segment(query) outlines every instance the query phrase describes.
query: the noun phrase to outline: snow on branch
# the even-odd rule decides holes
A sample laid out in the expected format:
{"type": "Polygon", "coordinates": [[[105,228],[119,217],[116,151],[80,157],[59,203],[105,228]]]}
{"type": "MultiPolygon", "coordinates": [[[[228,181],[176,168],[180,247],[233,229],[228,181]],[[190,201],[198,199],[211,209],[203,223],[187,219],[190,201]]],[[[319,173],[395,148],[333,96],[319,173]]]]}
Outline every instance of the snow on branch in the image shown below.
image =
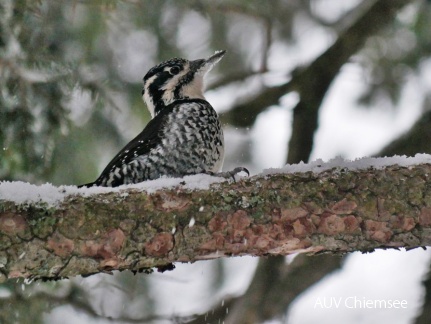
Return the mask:
{"type": "Polygon", "coordinates": [[[199,175],[175,179],[163,179],[117,188],[77,188],[73,186],[56,187],[48,184],[37,186],[20,182],[0,182],[0,281],[9,278],[57,278],[127,269],[137,271],[169,268],[173,262],[190,262],[227,256],[244,255],[285,255],[293,253],[343,253],[353,251],[371,251],[376,248],[412,248],[431,245],[431,186],[429,182],[431,171],[431,155],[420,154],[414,157],[368,158],[351,161],[336,159],[328,162],[316,161],[309,164],[288,165],[283,168],[267,170],[261,174],[234,182],[206,175],[199,175]]]}

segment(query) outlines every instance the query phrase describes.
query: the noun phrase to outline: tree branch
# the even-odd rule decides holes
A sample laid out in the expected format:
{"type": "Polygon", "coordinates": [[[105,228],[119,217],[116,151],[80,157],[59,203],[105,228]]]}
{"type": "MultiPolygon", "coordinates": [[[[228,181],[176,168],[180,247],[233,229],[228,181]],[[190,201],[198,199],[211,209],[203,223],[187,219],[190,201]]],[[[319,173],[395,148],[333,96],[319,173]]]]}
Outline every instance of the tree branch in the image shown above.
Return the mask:
{"type": "Polygon", "coordinates": [[[286,312],[288,308],[297,296],[320,280],[329,273],[340,268],[340,257],[332,257],[329,255],[322,255],[310,257],[303,254],[297,256],[290,264],[286,264],[284,258],[272,258],[265,260],[269,262],[259,262],[256,272],[259,276],[253,280],[244,296],[238,300],[238,305],[231,307],[228,316],[224,319],[225,323],[261,323],[279,317],[286,312]]]}
{"type": "Polygon", "coordinates": [[[421,312],[417,314],[417,316],[414,323],[417,324],[425,324],[430,322],[431,318],[431,307],[430,309],[431,301],[431,271],[428,271],[427,277],[422,282],[423,285],[425,289],[425,294],[421,312]]]}
{"type": "MultiPolygon", "coordinates": [[[[295,110],[298,115],[300,110],[305,116],[305,123],[317,123],[316,111],[320,105],[327,90],[343,64],[347,62],[349,58],[360,50],[368,37],[392,22],[398,10],[412,1],[397,0],[391,1],[379,0],[374,4],[343,33],[338,38],[328,49],[307,67],[294,72],[290,82],[277,86],[267,88],[253,98],[237,105],[233,109],[221,115],[222,121],[238,127],[248,127],[252,126],[258,114],[271,105],[276,105],[281,97],[290,91],[297,91],[301,99],[295,110]]],[[[293,135],[302,131],[300,126],[294,126],[293,135]]],[[[297,119],[299,124],[304,125],[304,123],[297,119]]],[[[302,158],[300,160],[306,161],[308,159],[302,158]]]]}
{"type": "MultiPolygon", "coordinates": [[[[409,156],[414,156],[418,152],[431,153],[431,149],[430,145],[431,139],[431,134],[430,130],[431,122],[431,110],[426,110],[423,114],[413,126],[404,134],[390,143],[378,153],[379,156],[390,156],[394,154],[401,154],[409,156]]],[[[431,107],[431,102],[426,106],[431,107]]]]}
{"type": "Polygon", "coordinates": [[[408,167],[390,166],[377,170],[353,170],[335,169],[315,174],[311,172],[257,176],[234,183],[221,183],[212,186],[210,190],[191,190],[180,186],[147,194],[133,188],[88,196],[70,195],[57,207],[50,207],[46,202],[17,204],[10,201],[0,201],[0,268],[3,278],[56,278],[128,269],[135,271],[168,266],[173,262],[190,262],[234,255],[286,255],[299,252],[306,253],[331,252],[370,251],[376,248],[412,248],[429,245],[431,241],[431,188],[428,184],[428,176],[431,172],[431,165],[424,164],[408,167]]]}

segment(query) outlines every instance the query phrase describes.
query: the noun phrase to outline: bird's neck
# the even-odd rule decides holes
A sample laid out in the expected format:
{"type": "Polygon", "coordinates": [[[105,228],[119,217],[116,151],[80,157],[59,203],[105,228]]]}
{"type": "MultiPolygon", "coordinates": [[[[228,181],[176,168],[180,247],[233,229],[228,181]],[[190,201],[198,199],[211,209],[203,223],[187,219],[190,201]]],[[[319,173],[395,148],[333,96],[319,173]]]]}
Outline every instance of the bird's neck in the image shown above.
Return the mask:
{"type": "MultiPolygon", "coordinates": [[[[199,95],[199,93],[192,94],[194,96],[174,95],[173,93],[169,94],[163,94],[162,99],[163,100],[155,100],[153,97],[152,100],[145,101],[152,117],[153,118],[165,108],[170,105],[176,102],[176,101],[193,100],[206,100],[201,90],[199,95]]],[[[189,94],[191,94],[190,91],[189,94]]]]}

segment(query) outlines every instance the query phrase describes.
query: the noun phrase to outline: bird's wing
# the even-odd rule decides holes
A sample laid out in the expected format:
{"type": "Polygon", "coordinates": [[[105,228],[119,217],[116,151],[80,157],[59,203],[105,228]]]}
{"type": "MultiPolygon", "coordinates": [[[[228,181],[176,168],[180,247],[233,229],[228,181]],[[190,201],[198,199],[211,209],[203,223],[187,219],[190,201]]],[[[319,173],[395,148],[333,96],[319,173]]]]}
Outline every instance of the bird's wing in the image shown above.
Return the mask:
{"type": "MultiPolygon", "coordinates": [[[[79,186],[82,187],[100,186],[105,181],[110,178],[112,172],[114,172],[117,168],[121,169],[125,165],[134,160],[138,156],[146,155],[153,149],[161,144],[165,129],[165,125],[171,112],[174,108],[186,103],[189,105],[197,105],[208,104],[203,100],[199,99],[187,100],[179,100],[163,108],[147,125],[140,134],[139,134],[124,147],[109,163],[95,182],[90,183],[79,186]]],[[[120,178],[114,178],[109,185],[113,187],[123,184],[122,179],[120,178]]]]}
{"type": "Polygon", "coordinates": [[[141,133],[140,133],[123,148],[110,162],[105,168],[97,180],[93,183],[89,184],[90,186],[93,184],[100,185],[105,178],[109,177],[111,172],[117,168],[121,168],[130,162],[138,156],[147,154],[161,142],[161,138],[163,135],[163,127],[167,120],[168,115],[173,107],[167,106],[148,123],[141,133]]]}

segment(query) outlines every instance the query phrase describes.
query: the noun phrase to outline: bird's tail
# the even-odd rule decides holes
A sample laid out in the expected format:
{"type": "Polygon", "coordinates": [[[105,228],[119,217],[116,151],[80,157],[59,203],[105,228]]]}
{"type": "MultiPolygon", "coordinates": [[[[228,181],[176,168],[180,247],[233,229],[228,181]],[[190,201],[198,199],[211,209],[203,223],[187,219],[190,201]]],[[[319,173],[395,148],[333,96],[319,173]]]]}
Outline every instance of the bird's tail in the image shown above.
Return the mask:
{"type": "Polygon", "coordinates": [[[76,186],[79,188],[89,188],[95,186],[95,182],[90,182],[92,183],[88,183],[76,186]]]}

